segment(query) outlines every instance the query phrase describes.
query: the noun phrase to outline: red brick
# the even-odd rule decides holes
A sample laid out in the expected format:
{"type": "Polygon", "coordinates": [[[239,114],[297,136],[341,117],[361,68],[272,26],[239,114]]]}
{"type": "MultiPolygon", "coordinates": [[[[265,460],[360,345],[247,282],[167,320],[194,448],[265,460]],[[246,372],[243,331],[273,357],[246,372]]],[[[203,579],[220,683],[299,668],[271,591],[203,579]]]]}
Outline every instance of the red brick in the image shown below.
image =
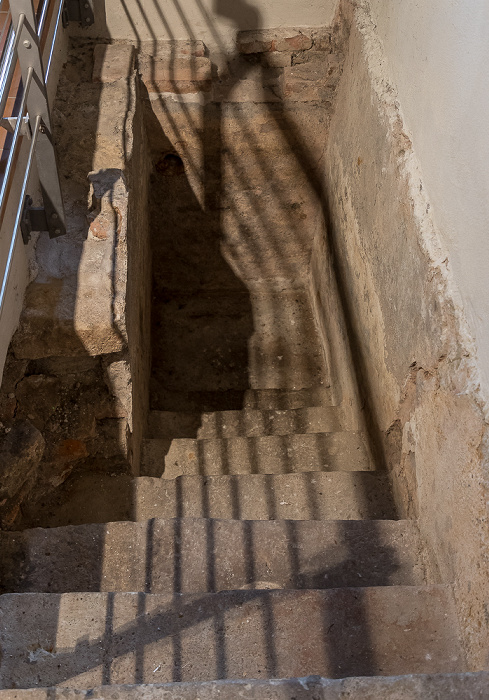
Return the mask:
{"type": "Polygon", "coordinates": [[[281,52],[286,51],[292,51],[307,50],[312,48],[313,43],[311,38],[302,34],[298,34],[291,37],[286,37],[282,39],[278,39],[273,42],[273,50],[281,52]]]}

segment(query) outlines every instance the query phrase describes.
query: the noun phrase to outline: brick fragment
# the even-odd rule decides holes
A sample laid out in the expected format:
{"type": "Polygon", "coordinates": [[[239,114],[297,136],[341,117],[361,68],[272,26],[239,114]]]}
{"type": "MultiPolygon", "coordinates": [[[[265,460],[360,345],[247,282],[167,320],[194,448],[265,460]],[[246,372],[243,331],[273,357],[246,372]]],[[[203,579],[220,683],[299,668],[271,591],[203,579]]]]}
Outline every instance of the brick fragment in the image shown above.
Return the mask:
{"type": "Polygon", "coordinates": [[[273,50],[280,52],[292,51],[307,50],[312,48],[313,43],[311,38],[303,34],[300,33],[296,35],[277,40],[273,42],[273,50]]]}
{"type": "Polygon", "coordinates": [[[273,50],[273,40],[260,40],[256,39],[254,40],[248,40],[238,41],[238,49],[240,53],[245,54],[267,53],[273,50]]]}

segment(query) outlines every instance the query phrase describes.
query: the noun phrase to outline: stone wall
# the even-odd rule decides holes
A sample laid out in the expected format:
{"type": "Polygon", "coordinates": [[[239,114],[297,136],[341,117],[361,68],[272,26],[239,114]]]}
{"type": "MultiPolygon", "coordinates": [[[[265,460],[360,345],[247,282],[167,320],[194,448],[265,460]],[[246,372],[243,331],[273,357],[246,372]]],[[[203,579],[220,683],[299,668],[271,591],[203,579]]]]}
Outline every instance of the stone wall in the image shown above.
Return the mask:
{"type": "MultiPolygon", "coordinates": [[[[390,471],[400,517],[418,517],[421,534],[444,582],[453,582],[460,623],[471,669],[484,668],[488,662],[489,621],[487,497],[487,428],[481,408],[476,357],[452,277],[450,265],[435,225],[420,169],[404,124],[395,88],[388,78],[385,56],[366,7],[361,3],[353,10],[349,47],[328,140],[323,201],[328,235],[318,238],[312,260],[312,284],[318,316],[328,338],[331,360],[342,385],[342,400],[362,407],[358,419],[365,424],[378,457],[390,471]]],[[[345,2],[345,13],[352,11],[345,2]]]]}
{"type": "Polygon", "coordinates": [[[0,441],[8,447],[10,435],[26,429],[37,446],[36,459],[26,460],[26,471],[18,470],[6,493],[0,493],[0,517],[3,527],[16,527],[21,521],[21,505],[27,500],[46,498],[74,473],[89,470],[138,473],[140,443],[147,412],[149,364],[149,260],[147,210],[148,171],[143,121],[138,99],[133,46],[127,45],[105,46],[86,41],[75,42],[62,75],[54,111],[63,194],[67,213],[68,234],[52,241],[44,233],[38,238],[35,258],[36,278],[28,287],[19,326],[13,338],[0,393],[0,441]]]}

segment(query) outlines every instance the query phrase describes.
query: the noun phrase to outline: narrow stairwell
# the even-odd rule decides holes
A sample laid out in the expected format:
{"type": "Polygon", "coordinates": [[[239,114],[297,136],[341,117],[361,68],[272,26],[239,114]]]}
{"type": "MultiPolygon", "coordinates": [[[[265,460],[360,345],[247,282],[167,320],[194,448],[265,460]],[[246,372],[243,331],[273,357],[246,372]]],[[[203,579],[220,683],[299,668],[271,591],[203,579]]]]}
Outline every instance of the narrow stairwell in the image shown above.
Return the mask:
{"type": "MultiPolygon", "coordinates": [[[[283,136],[282,116],[270,117],[269,106],[249,97],[262,87],[263,71],[247,67],[247,77],[237,80],[219,80],[207,111],[213,137],[217,120],[229,140],[208,138],[206,163],[215,179],[204,195],[207,203],[220,199],[217,220],[212,213],[204,231],[188,231],[189,220],[182,213],[193,193],[180,200],[185,175],[179,155],[163,163],[159,141],[155,147],[153,190],[169,200],[167,227],[154,244],[151,409],[142,451],[141,477],[114,476],[130,496],[126,515],[116,522],[89,522],[1,533],[0,688],[14,690],[58,686],[77,690],[96,688],[96,697],[126,697],[102,686],[198,683],[202,686],[164,686],[168,698],[336,698],[319,679],[268,684],[264,681],[319,676],[325,678],[453,673],[466,670],[450,586],[440,584],[413,521],[397,519],[389,478],[373,458],[367,435],[351,426],[341,405],[334,405],[336,393],[309,298],[307,268],[313,231],[305,231],[302,240],[290,234],[308,227],[295,221],[297,191],[291,191],[290,170],[295,157],[278,145],[274,157],[281,188],[250,160],[225,176],[211,165],[244,151],[247,134],[257,128],[276,144],[283,136]],[[280,197],[291,218],[258,219],[256,201],[277,203],[280,197]],[[253,230],[261,247],[257,254],[236,221],[223,225],[233,200],[246,230],[253,230]],[[216,239],[216,219],[229,254],[211,255],[216,239]],[[210,690],[206,682],[235,681],[231,691],[226,684],[210,690]],[[254,185],[245,190],[251,201],[242,203],[243,182],[254,185]],[[279,248],[282,231],[290,231],[284,249],[279,248]],[[249,94],[228,96],[236,88],[249,94]],[[186,267],[199,272],[190,280],[186,267]]],[[[94,500],[116,498],[117,487],[94,495],[94,500]]],[[[295,176],[297,190],[306,185],[295,176]]]]}
{"type": "Polygon", "coordinates": [[[134,502],[137,521],[28,530],[22,533],[2,533],[3,590],[16,593],[1,597],[3,663],[2,687],[65,686],[81,688],[105,684],[156,683],[226,679],[292,678],[313,675],[334,677],[463,671],[462,654],[453,631],[456,625],[450,589],[434,582],[413,522],[395,520],[385,476],[375,470],[358,435],[338,430],[338,407],[328,406],[287,410],[257,409],[206,414],[197,439],[173,438],[170,453],[161,447],[170,433],[183,434],[191,417],[160,412],[152,414],[152,438],[146,442],[147,468],[168,464],[161,477],[134,478],[134,502]],[[227,437],[215,438],[217,424],[227,437]],[[339,445],[329,455],[327,444],[339,445]]]}

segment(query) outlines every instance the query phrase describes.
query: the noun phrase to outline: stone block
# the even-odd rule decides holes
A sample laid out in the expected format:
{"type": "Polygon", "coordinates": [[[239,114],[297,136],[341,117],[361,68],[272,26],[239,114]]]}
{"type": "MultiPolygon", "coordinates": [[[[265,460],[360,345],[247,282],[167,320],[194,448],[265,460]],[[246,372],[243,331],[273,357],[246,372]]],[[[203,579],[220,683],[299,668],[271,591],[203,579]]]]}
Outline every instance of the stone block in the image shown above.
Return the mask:
{"type": "Polygon", "coordinates": [[[260,30],[242,31],[238,33],[237,42],[237,48],[240,53],[245,54],[256,54],[272,52],[289,52],[302,51],[311,49],[313,45],[313,41],[310,36],[305,35],[301,31],[292,29],[280,29],[278,30],[260,30]]]}
{"type": "Polygon", "coordinates": [[[272,51],[273,41],[271,38],[264,38],[260,32],[242,32],[238,38],[237,45],[238,51],[243,54],[249,54],[264,53],[272,51]]]}
{"type": "Polygon", "coordinates": [[[283,52],[270,52],[268,53],[263,53],[261,56],[261,62],[263,66],[267,67],[271,67],[278,68],[287,67],[291,65],[291,55],[287,53],[283,52]]]}
{"type": "Polygon", "coordinates": [[[106,380],[109,390],[117,404],[117,415],[121,417],[127,417],[129,428],[132,432],[132,395],[133,389],[130,363],[125,360],[109,363],[106,368],[106,380]]]}
{"type": "Polygon", "coordinates": [[[212,84],[211,81],[193,81],[171,80],[160,80],[158,81],[151,81],[146,84],[149,92],[158,93],[169,93],[185,95],[185,94],[206,93],[210,92],[212,88],[212,84]]]}
{"type": "Polygon", "coordinates": [[[23,378],[19,383],[16,390],[16,396],[18,403],[17,415],[24,419],[29,418],[38,430],[42,430],[47,422],[58,408],[63,399],[60,380],[56,377],[41,375],[32,375],[23,378]]]}
{"type": "Polygon", "coordinates": [[[239,518],[253,520],[274,520],[278,519],[299,520],[331,520],[396,519],[396,511],[392,499],[388,476],[377,472],[305,472],[301,474],[254,474],[238,475],[184,476],[172,481],[159,478],[141,477],[134,480],[133,503],[135,520],[178,517],[239,518]]]}
{"type": "Polygon", "coordinates": [[[156,439],[144,441],[142,474],[149,476],[161,476],[166,479],[172,479],[182,475],[257,474],[301,473],[319,471],[369,471],[375,468],[363,438],[359,433],[334,433],[298,434],[249,438],[209,439],[201,441],[190,439],[156,439]]]}
{"type": "Polygon", "coordinates": [[[111,45],[103,44],[97,44],[94,49],[94,55],[93,82],[109,83],[114,82],[122,78],[128,78],[132,73],[134,66],[134,46],[131,44],[115,44],[111,45]]]}
{"type": "Polygon", "coordinates": [[[4,506],[7,499],[12,498],[21,488],[32,472],[37,469],[44,453],[45,442],[40,432],[30,421],[20,420],[10,424],[0,432],[0,509],[4,506]]]}
{"type": "Polygon", "coordinates": [[[156,42],[152,41],[143,41],[141,44],[141,55],[156,57],[168,57],[174,59],[181,57],[191,56],[199,58],[206,56],[208,52],[203,41],[199,40],[157,40],[156,42]]]}
{"type": "Polygon", "coordinates": [[[18,533],[0,533],[0,550],[9,555],[0,562],[0,590],[7,592],[32,592],[63,593],[75,590],[127,592],[145,590],[149,593],[173,593],[178,574],[180,594],[243,589],[330,589],[350,587],[422,585],[430,577],[420,555],[421,543],[413,521],[317,521],[225,520],[202,518],[167,519],[155,519],[151,524],[151,552],[147,551],[148,522],[126,522],[28,530],[19,537],[18,533]],[[103,578],[92,560],[96,549],[103,559],[103,578]],[[209,585],[208,572],[211,565],[214,579],[209,585]],[[291,534],[293,538],[294,558],[290,558],[291,534]],[[210,529],[212,533],[212,553],[208,547],[210,529]],[[253,554],[248,548],[249,541],[253,541],[253,554]],[[150,582],[146,580],[148,568],[151,572],[150,582]],[[19,561],[29,564],[18,566],[19,561]]]}
{"type": "Polygon", "coordinates": [[[143,82],[149,87],[153,84],[172,82],[170,83],[188,82],[201,83],[211,80],[212,67],[210,59],[203,57],[184,56],[173,59],[172,57],[158,56],[154,58],[142,55],[140,59],[139,68],[143,82]]]}

